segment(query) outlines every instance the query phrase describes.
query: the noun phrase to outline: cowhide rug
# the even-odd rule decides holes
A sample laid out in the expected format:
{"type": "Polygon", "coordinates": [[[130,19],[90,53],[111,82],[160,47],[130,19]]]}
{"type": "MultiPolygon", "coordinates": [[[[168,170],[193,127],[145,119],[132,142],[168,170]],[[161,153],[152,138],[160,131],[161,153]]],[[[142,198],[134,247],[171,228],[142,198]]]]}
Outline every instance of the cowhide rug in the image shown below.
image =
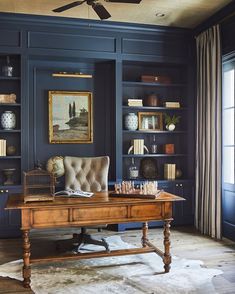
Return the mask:
{"type": "MultiPolygon", "coordinates": [[[[83,294],[139,294],[143,293],[152,294],[178,293],[183,294],[190,293],[216,293],[212,283],[212,278],[217,275],[222,274],[221,270],[204,268],[201,260],[189,260],[173,257],[171,269],[170,273],[163,273],[163,264],[161,258],[154,253],[147,254],[101,258],[86,260],[39,264],[33,264],[32,269],[31,286],[33,291],[38,294],[66,294],[70,293],[83,294]]],[[[15,261],[0,265],[0,276],[13,278],[22,280],[22,260],[15,261]]],[[[111,249],[128,248],[134,247],[129,244],[123,242],[119,236],[114,236],[106,239],[109,244],[111,249]]]]}

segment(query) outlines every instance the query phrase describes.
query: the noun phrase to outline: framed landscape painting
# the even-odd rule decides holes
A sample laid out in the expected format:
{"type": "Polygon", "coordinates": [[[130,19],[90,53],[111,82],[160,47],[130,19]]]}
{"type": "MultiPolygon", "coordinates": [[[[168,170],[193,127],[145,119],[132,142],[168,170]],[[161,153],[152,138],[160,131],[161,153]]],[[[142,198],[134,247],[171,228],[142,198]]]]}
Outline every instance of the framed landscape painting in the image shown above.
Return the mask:
{"type": "Polygon", "coordinates": [[[49,143],[93,143],[93,124],[92,101],[92,92],[83,92],[61,91],[49,91],[49,143]]]}

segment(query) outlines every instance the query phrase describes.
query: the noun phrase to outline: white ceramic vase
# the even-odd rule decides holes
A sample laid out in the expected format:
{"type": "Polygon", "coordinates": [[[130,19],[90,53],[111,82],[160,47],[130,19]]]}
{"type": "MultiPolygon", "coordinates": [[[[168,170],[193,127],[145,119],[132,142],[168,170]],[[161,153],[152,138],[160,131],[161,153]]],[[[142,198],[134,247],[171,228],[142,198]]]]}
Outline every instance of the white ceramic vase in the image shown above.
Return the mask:
{"type": "Polygon", "coordinates": [[[3,129],[10,130],[15,128],[16,124],[16,118],[15,114],[11,111],[4,111],[1,116],[1,124],[3,129]]]}
{"type": "Polygon", "coordinates": [[[124,122],[125,129],[132,131],[133,131],[137,130],[138,126],[138,118],[136,114],[134,113],[129,113],[125,115],[124,122]]]}
{"type": "Polygon", "coordinates": [[[166,129],[169,131],[174,131],[175,127],[176,127],[175,124],[171,123],[172,124],[166,125],[166,129]]]}

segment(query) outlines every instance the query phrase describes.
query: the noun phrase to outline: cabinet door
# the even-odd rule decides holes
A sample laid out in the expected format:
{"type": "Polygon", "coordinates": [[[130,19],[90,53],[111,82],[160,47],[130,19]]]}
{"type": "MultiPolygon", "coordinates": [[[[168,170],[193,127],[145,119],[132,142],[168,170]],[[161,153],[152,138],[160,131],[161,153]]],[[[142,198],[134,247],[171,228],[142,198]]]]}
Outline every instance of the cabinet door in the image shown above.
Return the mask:
{"type": "Polygon", "coordinates": [[[19,210],[5,210],[6,203],[8,198],[8,190],[0,190],[0,238],[4,238],[17,237],[21,235],[20,227],[21,219],[21,215],[19,210]]]}
{"type": "Polygon", "coordinates": [[[166,192],[173,193],[173,186],[171,182],[159,182],[158,185],[159,188],[157,189],[161,189],[165,191],[166,192]]]}
{"type": "Polygon", "coordinates": [[[179,225],[189,225],[194,223],[194,187],[192,182],[187,183],[183,182],[179,182],[174,184],[174,188],[173,193],[178,196],[182,197],[186,200],[185,201],[175,202],[173,208],[173,210],[174,224],[179,225]]]}

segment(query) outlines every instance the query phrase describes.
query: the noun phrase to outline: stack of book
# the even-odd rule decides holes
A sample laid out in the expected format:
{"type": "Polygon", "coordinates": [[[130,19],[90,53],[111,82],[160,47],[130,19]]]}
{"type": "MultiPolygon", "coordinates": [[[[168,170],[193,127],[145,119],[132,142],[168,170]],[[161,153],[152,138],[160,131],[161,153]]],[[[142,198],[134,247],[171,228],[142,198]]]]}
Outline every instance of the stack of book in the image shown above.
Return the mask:
{"type": "Polygon", "coordinates": [[[134,154],[144,154],[144,139],[133,139],[132,144],[134,147],[133,155],[134,154]]]}
{"type": "Polygon", "coordinates": [[[180,102],[165,102],[164,105],[165,107],[170,108],[180,108],[180,102]]]}
{"type": "Polygon", "coordinates": [[[0,156],[6,156],[6,140],[4,139],[0,139],[0,156]]]}
{"type": "Polygon", "coordinates": [[[176,164],[164,164],[164,179],[171,180],[175,180],[176,168],[176,164]]]}
{"type": "Polygon", "coordinates": [[[141,99],[128,99],[128,106],[143,106],[143,100],[141,99]]]}

